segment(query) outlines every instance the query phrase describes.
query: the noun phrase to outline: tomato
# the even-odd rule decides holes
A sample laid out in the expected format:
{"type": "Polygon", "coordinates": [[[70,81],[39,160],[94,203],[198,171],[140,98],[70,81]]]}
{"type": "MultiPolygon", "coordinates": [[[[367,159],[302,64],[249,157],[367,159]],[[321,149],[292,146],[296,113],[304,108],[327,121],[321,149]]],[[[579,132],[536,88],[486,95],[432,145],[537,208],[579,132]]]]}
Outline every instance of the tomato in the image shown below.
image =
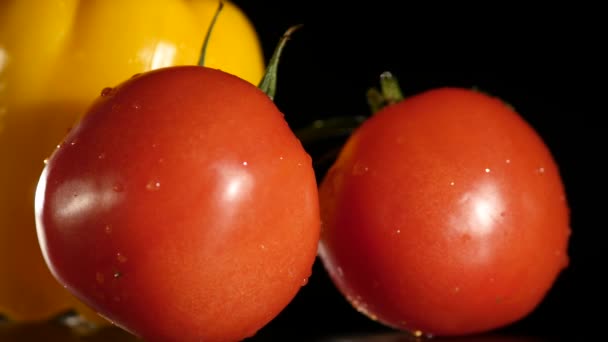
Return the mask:
{"type": "Polygon", "coordinates": [[[505,326],[523,318],[540,303],[563,269],[568,266],[569,209],[558,167],[540,136],[517,112],[497,98],[473,90],[445,87],[425,91],[383,108],[368,119],[351,135],[321,183],[319,193],[323,225],[319,253],[325,267],[339,290],[361,312],[387,326],[420,334],[445,335],[473,334],[505,326]]]}
{"type": "Polygon", "coordinates": [[[311,159],[269,96],[248,82],[219,70],[195,66],[180,66],[155,70],[134,77],[112,89],[106,88],[77,125],[70,132],[48,160],[37,187],[35,209],[38,236],[45,260],[54,276],[82,301],[117,325],[147,340],[214,341],[239,340],[252,335],[272,319],[288,304],[310,276],[317,251],[320,226],[317,186],[311,159]]]}
{"type": "MultiPolygon", "coordinates": [[[[17,1],[0,1],[0,161],[0,313],[14,321],[27,322],[49,319],[72,309],[98,325],[108,323],[89,310],[55,281],[45,264],[36,237],[33,215],[34,191],[43,166],[42,160],[49,155],[74,121],[83,113],[104,86],[117,83],[136,73],[173,65],[193,65],[197,62],[203,41],[218,6],[218,0],[170,1],[157,0],[105,1],[69,0],[21,0],[17,1]]],[[[223,12],[217,24],[207,50],[206,65],[226,71],[257,84],[264,74],[263,50],[253,23],[241,9],[232,2],[226,0],[223,12]]]]}

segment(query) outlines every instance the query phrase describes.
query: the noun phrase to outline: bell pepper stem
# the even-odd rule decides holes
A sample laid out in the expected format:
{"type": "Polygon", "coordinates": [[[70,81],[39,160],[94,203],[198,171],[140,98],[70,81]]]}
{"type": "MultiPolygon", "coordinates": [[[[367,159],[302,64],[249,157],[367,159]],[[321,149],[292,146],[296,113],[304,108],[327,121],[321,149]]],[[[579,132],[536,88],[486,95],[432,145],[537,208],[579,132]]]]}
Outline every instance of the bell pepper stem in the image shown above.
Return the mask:
{"type": "Polygon", "coordinates": [[[278,65],[281,54],[286,42],[291,38],[291,34],[304,25],[300,24],[291,27],[284,33],[274,51],[267,68],[263,78],[258,86],[258,88],[268,95],[273,101],[276,93],[277,73],[278,65]]]}
{"type": "Polygon", "coordinates": [[[219,3],[218,8],[215,13],[213,17],[207,32],[206,35],[201,51],[199,58],[198,65],[200,66],[204,66],[206,54],[211,36],[211,34],[216,23],[220,13],[222,10],[224,6],[224,4],[223,0],[220,0],[219,3]]]}

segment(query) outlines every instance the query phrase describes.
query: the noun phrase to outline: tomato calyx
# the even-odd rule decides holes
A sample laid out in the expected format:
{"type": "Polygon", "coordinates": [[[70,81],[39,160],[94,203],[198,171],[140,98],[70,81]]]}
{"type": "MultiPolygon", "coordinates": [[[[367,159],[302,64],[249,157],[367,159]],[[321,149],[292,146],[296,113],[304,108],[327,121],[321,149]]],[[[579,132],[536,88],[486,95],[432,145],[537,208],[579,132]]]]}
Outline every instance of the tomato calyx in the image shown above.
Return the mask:
{"type": "MultiPolygon", "coordinates": [[[[385,107],[402,101],[404,97],[399,85],[397,78],[389,71],[385,71],[380,76],[380,84],[379,88],[373,87],[368,90],[366,94],[367,102],[370,108],[370,115],[346,116],[337,116],[316,120],[309,124],[301,128],[294,131],[295,134],[305,147],[310,148],[319,143],[340,139],[344,139],[351,135],[358,127],[372,115],[385,107]]],[[[341,149],[341,145],[333,149],[329,149],[318,157],[313,158],[313,163],[319,167],[333,161],[341,149]]]]}
{"type": "Polygon", "coordinates": [[[331,117],[324,119],[315,120],[310,124],[295,131],[296,135],[304,145],[313,144],[326,139],[337,138],[350,135],[354,129],[361,125],[369,116],[359,115],[357,116],[343,116],[331,117]]]}
{"type": "Polygon", "coordinates": [[[275,49],[271,58],[268,66],[266,70],[263,78],[257,87],[260,89],[270,97],[270,99],[274,101],[275,93],[276,95],[277,72],[279,60],[286,42],[290,39],[292,34],[304,25],[299,24],[291,27],[284,33],[275,49]]]}
{"type": "MultiPolygon", "coordinates": [[[[315,120],[310,124],[300,129],[295,132],[304,145],[312,144],[326,140],[350,135],[356,128],[366,120],[369,116],[360,115],[358,116],[345,116],[331,117],[324,119],[315,120]]],[[[370,108],[371,116],[385,107],[402,101],[404,97],[399,85],[397,78],[389,71],[385,71],[380,76],[380,88],[373,87],[368,90],[366,94],[367,102],[370,108]]]]}
{"type": "Polygon", "coordinates": [[[385,107],[394,104],[403,100],[404,98],[397,79],[391,72],[385,71],[380,76],[380,89],[373,87],[368,90],[366,95],[368,104],[372,113],[373,114],[385,107]]]}

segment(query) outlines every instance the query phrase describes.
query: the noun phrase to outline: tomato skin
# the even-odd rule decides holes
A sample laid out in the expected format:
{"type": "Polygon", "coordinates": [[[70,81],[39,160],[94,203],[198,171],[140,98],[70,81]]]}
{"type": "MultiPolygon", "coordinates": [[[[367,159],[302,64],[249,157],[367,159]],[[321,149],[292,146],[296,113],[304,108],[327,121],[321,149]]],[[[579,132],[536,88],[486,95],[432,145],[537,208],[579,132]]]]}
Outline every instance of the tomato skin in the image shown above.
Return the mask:
{"type": "MultiPolygon", "coordinates": [[[[106,325],[107,321],[95,314],[58,284],[46,267],[36,237],[32,206],[36,183],[44,166],[43,162],[67,131],[98,95],[102,87],[115,84],[137,73],[172,65],[194,65],[198,62],[203,41],[218,6],[218,0],[141,0],[115,1],[61,0],[21,0],[17,1],[0,1],[0,161],[0,273],[0,315],[19,322],[36,322],[57,317],[72,309],[95,325],[106,325]]],[[[233,1],[225,1],[220,18],[214,26],[212,38],[206,51],[205,66],[221,69],[257,85],[263,77],[265,67],[262,43],[252,20],[233,1]]]]}
{"type": "Polygon", "coordinates": [[[36,195],[36,215],[39,239],[45,259],[54,276],[79,298],[116,324],[147,340],[222,341],[239,340],[251,335],[272,319],[287,305],[309,276],[316,256],[320,225],[316,180],[310,159],[269,97],[251,84],[220,71],[193,66],[162,69],[137,76],[112,90],[106,89],[49,160],[41,177],[36,195]]]}
{"type": "Polygon", "coordinates": [[[446,87],[427,91],[385,108],[372,116],[350,137],[338,158],[321,183],[319,193],[323,225],[321,235],[320,256],[334,283],[355,307],[370,317],[394,328],[440,335],[462,335],[487,331],[515,322],[530,313],[541,301],[560,273],[568,264],[569,210],[558,168],[549,151],[539,136],[518,114],[500,100],[472,90],[446,87]]]}

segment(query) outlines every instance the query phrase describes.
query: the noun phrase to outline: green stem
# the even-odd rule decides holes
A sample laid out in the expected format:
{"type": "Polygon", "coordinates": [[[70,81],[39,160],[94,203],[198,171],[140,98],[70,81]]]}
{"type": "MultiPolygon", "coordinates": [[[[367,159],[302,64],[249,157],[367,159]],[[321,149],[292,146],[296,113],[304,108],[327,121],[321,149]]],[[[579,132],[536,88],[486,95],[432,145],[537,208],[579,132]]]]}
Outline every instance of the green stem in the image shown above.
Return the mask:
{"type": "Polygon", "coordinates": [[[327,139],[340,137],[349,135],[367,119],[365,116],[344,116],[342,117],[333,117],[326,119],[313,121],[313,123],[309,125],[297,130],[294,132],[303,145],[310,145],[327,139]]]}
{"type": "Polygon", "coordinates": [[[380,90],[374,87],[369,89],[367,93],[367,101],[372,114],[389,105],[402,101],[404,98],[397,79],[391,72],[385,71],[380,76],[380,90]]]}
{"type": "Polygon", "coordinates": [[[258,87],[260,89],[269,96],[271,100],[275,100],[274,99],[276,92],[277,75],[278,63],[283,49],[286,43],[291,37],[294,32],[302,26],[301,24],[290,27],[285,33],[284,33],[275,49],[265,73],[265,74],[258,87]]]}
{"type": "Polygon", "coordinates": [[[393,76],[391,72],[385,71],[380,76],[380,84],[383,96],[388,104],[393,104],[403,100],[403,95],[400,88],[397,78],[393,76]]]}
{"type": "Polygon", "coordinates": [[[208,46],[213,29],[221,11],[222,11],[224,5],[223,0],[219,1],[218,9],[217,9],[211,22],[204,41],[199,58],[198,65],[200,66],[204,66],[205,59],[208,46]]]}
{"type": "Polygon", "coordinates": [[[377,88],[370,88],[367,92],[366,96],[367,98],[367,102],[370,108],[372,113],[375,113],[381,109],[385,104],[385,100],[383,96],[377,88]]]}

